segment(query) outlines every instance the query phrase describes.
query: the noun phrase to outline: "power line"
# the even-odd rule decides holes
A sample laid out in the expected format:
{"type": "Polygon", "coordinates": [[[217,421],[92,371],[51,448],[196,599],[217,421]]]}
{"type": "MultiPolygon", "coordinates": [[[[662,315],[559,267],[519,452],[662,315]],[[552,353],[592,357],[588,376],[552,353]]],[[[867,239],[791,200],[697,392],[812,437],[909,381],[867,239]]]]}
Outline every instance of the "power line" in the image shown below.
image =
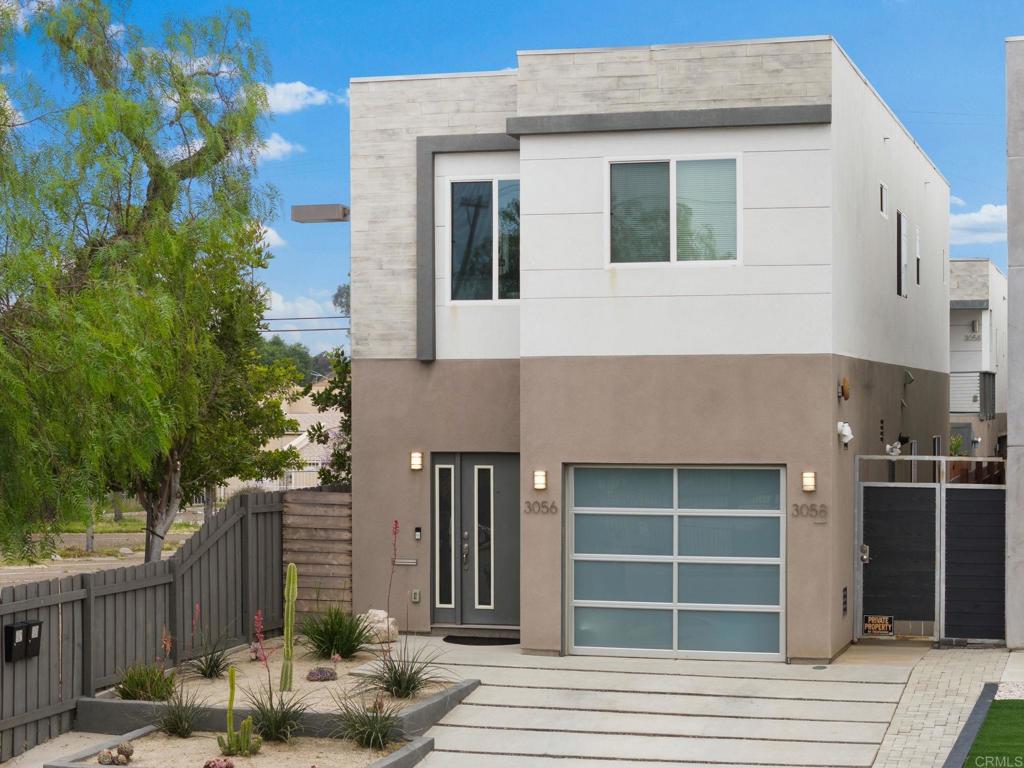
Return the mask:
{"type": "Polygon", "coordinates": [[[324,327],[320,328],[278,329],[260,329],[259,333],[279,333],[298,332],[298,333],[310,331],[310,332],[323,331],[349,331],[350,327],[324,327]]]}
{"type": "Polygon", "coordinates": [[[314,316],[292,317],[264,317],[263,320],[268,322],[275,321],[301,320],[340,319],[347,319],[347,316],[341,315],[337,315],[333,316],[314,316]]]}

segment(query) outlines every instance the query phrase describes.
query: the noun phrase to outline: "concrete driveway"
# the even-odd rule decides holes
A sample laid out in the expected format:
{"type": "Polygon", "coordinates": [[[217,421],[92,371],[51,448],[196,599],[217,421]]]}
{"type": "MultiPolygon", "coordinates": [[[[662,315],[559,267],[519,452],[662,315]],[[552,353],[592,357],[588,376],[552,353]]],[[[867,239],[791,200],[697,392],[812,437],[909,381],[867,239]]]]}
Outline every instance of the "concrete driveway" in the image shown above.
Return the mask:
{"type": "Polygon", "coordinates": [[[521,655],[517,646],[491,647],[453,646],[432,638],[415,640],[444,652],[441,662],[457,677],[481,679],[481,686],[427,734],[435,738],[435,750],[421,765],[425,768],[468,768],[472,766],[555,768],[639,768],[706,765],[725,766],[871,766],[916,661],[923,652],[877,665],[861,657],[856,663],[810,666],[773,663],[664,660],[593,657],[546,657],[521,655]]]}

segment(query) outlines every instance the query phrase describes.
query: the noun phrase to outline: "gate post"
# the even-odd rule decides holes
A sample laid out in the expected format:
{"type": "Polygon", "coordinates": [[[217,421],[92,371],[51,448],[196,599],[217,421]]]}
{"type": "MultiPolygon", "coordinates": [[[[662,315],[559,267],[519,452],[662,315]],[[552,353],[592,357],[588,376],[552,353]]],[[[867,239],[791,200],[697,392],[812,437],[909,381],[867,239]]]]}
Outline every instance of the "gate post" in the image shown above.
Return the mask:
{"type": "Polygon", "coordinates": [[[93,646],[93,639],[95,635],[93,628],[95,599],[93,583],[94,573],[83,573],[81,577],[81,582],[86,594],[83,600],[82,615],[82,696],[92,698],[96,693],[93,646]]]}

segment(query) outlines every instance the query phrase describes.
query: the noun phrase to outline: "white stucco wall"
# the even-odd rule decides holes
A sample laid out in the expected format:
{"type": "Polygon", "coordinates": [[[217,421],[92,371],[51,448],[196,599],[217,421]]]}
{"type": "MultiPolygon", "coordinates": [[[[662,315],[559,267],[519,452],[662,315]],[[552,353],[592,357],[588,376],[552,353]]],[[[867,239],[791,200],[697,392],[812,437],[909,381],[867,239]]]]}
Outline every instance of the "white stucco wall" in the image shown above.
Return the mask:
{"type": "Polygon", "coordinates": [[[831,344],[830,202],[831,192],[828,125],[783,127],[654,131],[523,137],[520,145],[522,197],[522,251],[521,356],[659,355],[828,352],[831,344]],[[734,154],[739,159],[740,249],[738,262],[619,265],[607,264],[609,160],[648,159],[734,154]]]}
{"type": "Polygon", "coordinates": [[[833,269],[833,311],[834,351],[839,354],[942,372],[949,371],[947,262],[948,256],[948,184],[836,44],[833,49],[833,269]],[[897,209],[907,215],[910,224],[907,299],[897,295],[897,209]],[[920,285],[915,281],[915,229],[920,228],[922,264],[920,285]],[[889,210],[887,219],[880,214],[879,183],[888,185],[889,210]]]}

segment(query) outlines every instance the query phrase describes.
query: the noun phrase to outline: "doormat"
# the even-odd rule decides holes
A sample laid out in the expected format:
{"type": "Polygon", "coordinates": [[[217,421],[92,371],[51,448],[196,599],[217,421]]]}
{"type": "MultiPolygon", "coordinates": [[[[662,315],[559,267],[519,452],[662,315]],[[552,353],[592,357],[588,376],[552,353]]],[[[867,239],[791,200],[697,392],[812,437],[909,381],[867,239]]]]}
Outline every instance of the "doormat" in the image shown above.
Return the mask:
{"type": "Polygon", "coordinates": [[[508,638],[481,636],[468,636],[448,635],[443,638],[444,642],[458,645],[481,646],[489,646],[514,645],[519,643],[519,639],[515,638],[508,638]]]}

